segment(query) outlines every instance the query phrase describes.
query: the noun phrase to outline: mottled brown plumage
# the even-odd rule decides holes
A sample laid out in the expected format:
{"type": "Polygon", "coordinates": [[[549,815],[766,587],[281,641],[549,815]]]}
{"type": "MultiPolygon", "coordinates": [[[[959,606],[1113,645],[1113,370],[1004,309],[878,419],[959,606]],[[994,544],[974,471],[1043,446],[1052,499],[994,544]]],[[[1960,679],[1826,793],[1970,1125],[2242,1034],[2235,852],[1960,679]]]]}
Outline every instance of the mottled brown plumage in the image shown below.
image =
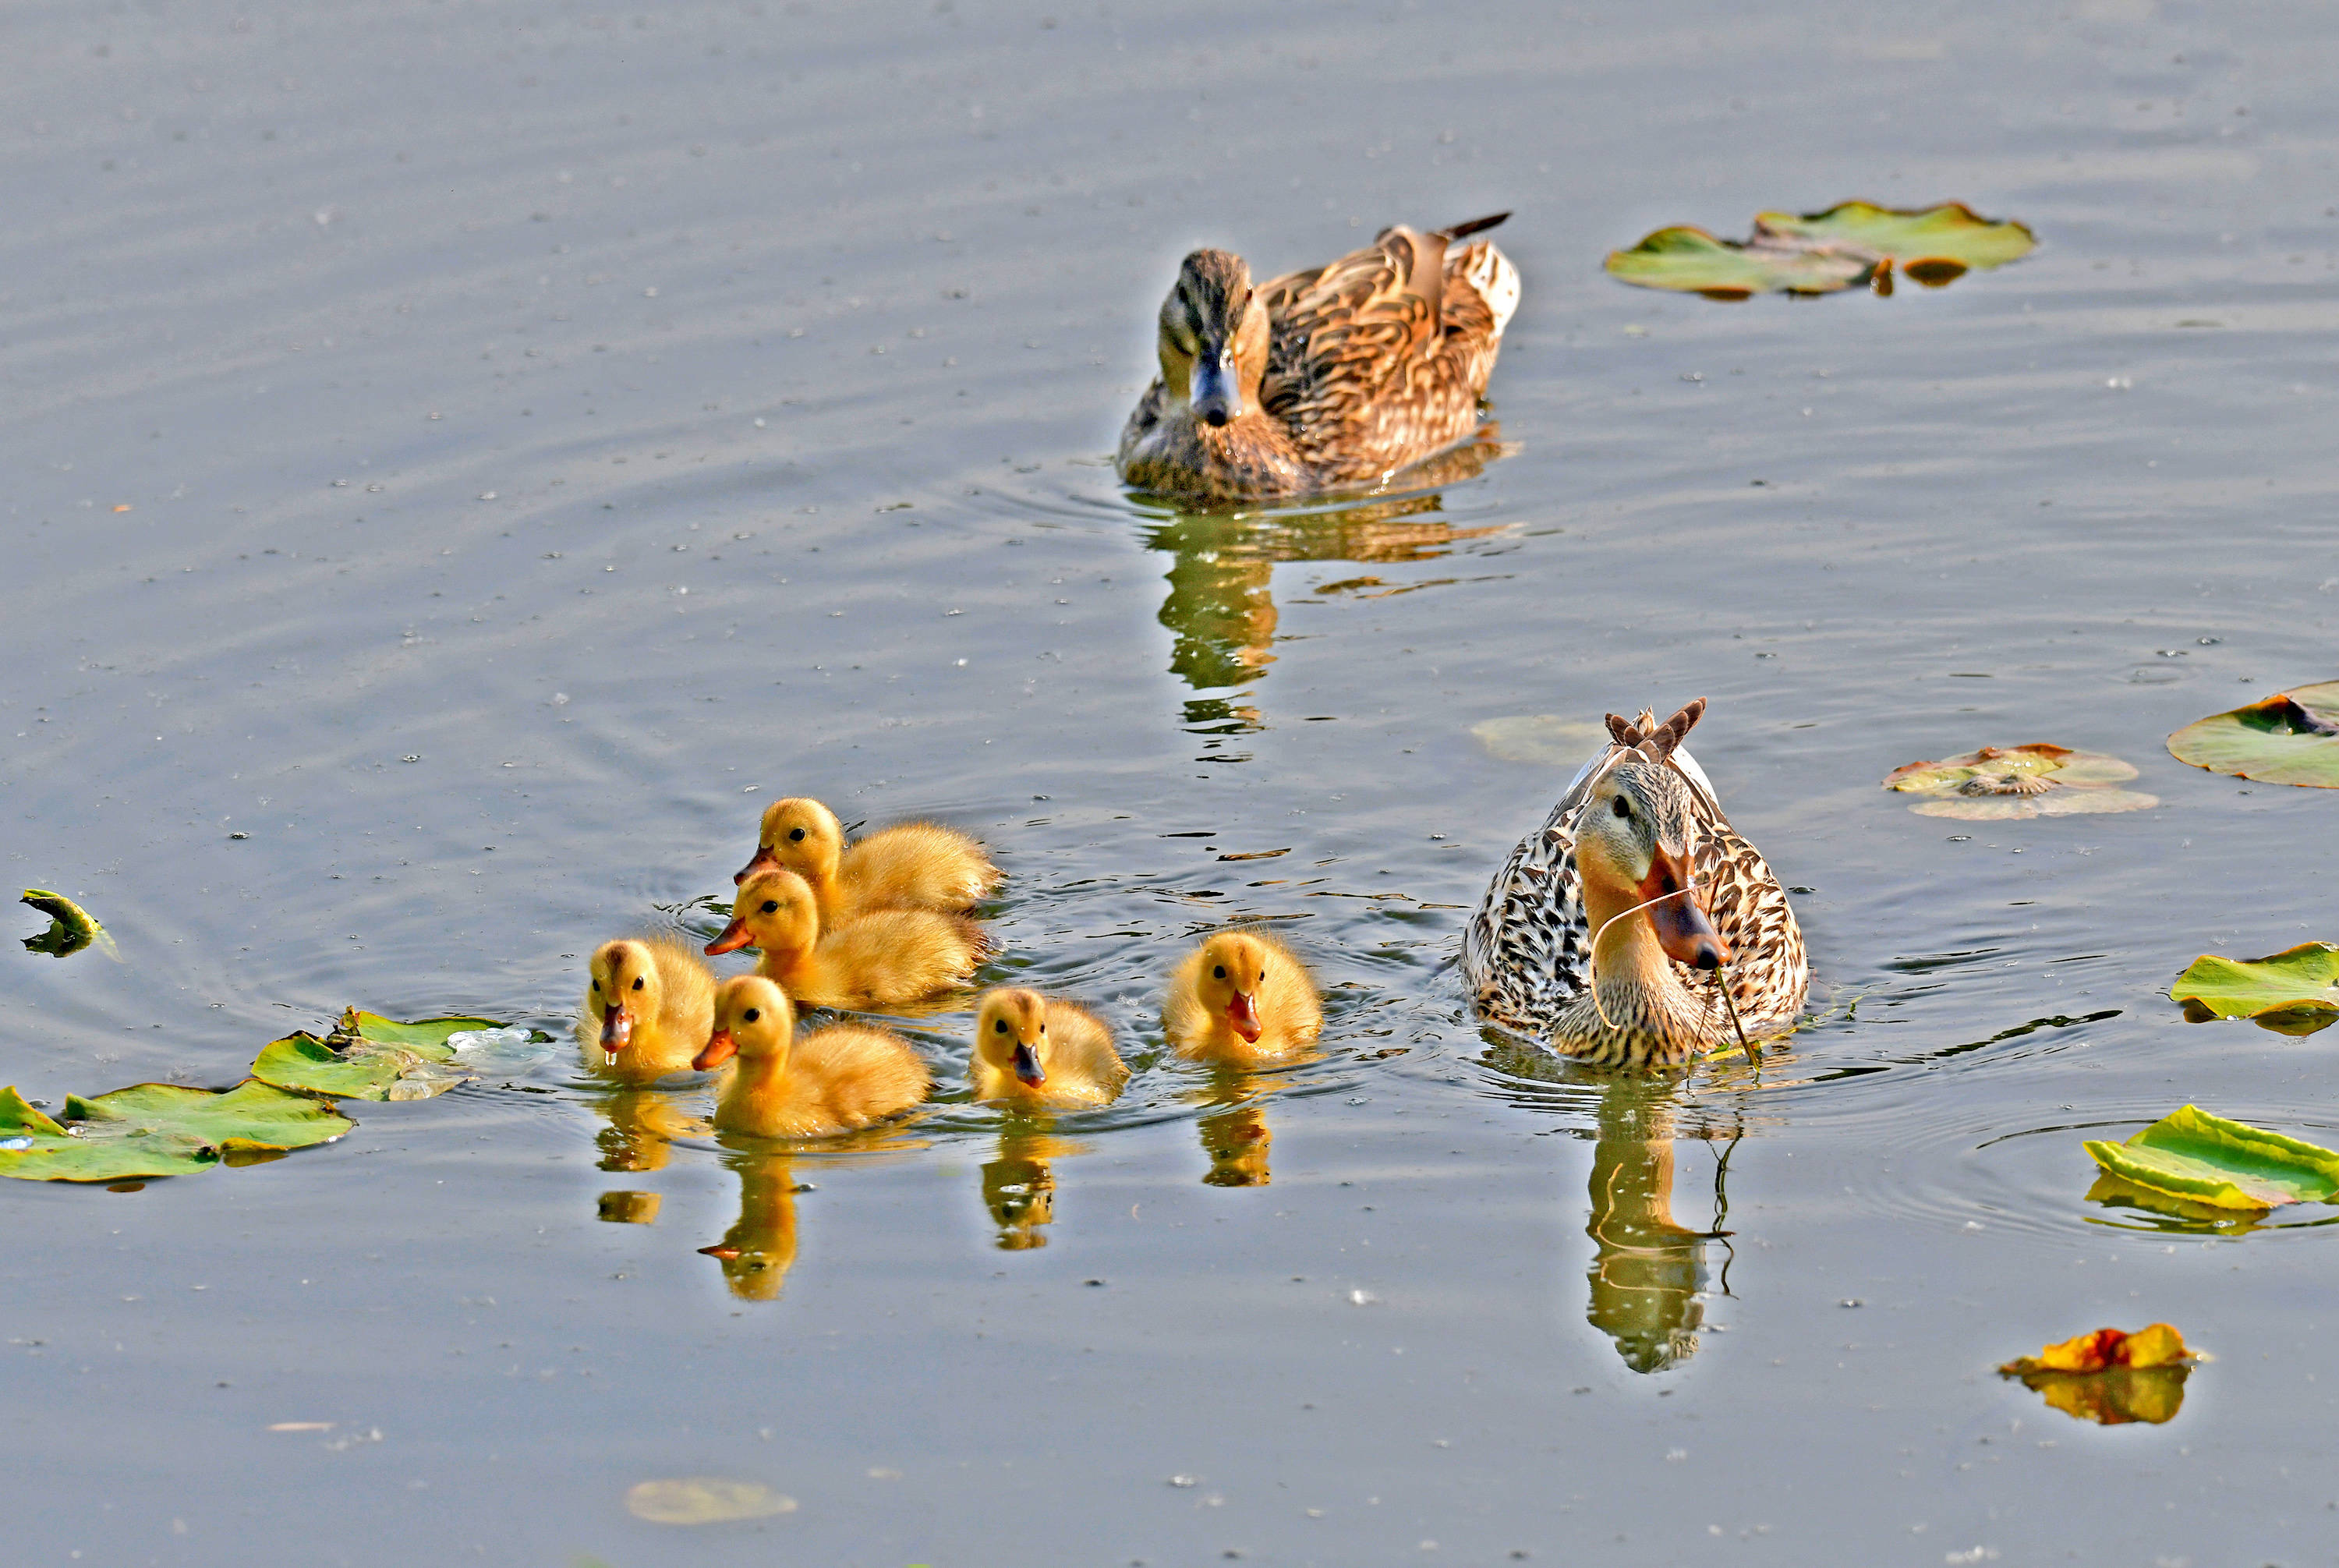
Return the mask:
{"type": "Polygon", "coordinates": [[[1483,1017],[1571,1057],[1604,1065],[1644,1069],[1676,1066],[1708,1050],[1735,1043],[1738,1033],[1716,981],[1727,991],[1748,1040],[1757,1041],[1791,1031],[1805,1001],[1809,976],[1803,940],[1783,890],[1761,856],[1728,823],[1702,771],[1681,742],[1704,709],[1701,699],[1661,725],[1645,711],[1636,722],[1608,715],[1612,742],[1585,764],[1537,832],[1520,842],[1493,881],[1464,934],[1463,963],[1473,1002],[1483,1017]],[[1594,908],[1619,908],[1643,896],[1629,880],[1645,872],[1640,863],[1619,872],[1617,844],[1631,824],[1688,865],[1696,904],[1724,949],[1722,965],[1702,972],[1660,948],[1648,912],[1619,913],[1594,955],[1594,908]]]}
{"type": "Polygon", "coordinates": [[[1518,295],[1517,273],[1492,242],[1450,242],[1499,222],[1505,214],[1423,234],[1400,225],[1384,232],[1372,245],[1320,268],[1288,273],[1255,289],[1241,258],[1212,249],[1189,254],[1159,319],[1160,374],[1140,399],[1121,435],[1118,468],[1124,481],[1150,491],[1226,501],[1379,485],[1406,467],[1471,437],[1478,428],[1478,404],[1518,295]]]}

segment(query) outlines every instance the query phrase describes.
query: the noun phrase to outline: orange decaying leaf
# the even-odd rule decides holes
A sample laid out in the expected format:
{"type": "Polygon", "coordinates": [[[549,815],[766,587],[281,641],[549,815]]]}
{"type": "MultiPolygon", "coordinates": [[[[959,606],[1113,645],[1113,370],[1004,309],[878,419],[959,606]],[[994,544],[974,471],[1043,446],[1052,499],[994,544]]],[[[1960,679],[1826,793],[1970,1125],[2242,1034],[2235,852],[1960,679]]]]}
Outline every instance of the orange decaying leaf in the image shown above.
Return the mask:
{"type": "Polygon", "coordinates": [[[2045,1346],[2038,1356],[2021,1358],[2005,1365],[1999,1370],[2006,1375],[2019,1376],[2039,1372],[2091,1374],[2117,1367],[2148,1368],[2187,1364],[2198,1356],[2185,1346],[2180,1331],[2163,1322],[2132,1333],[2107,1326],[2058,1344],[2045,1346]]]}

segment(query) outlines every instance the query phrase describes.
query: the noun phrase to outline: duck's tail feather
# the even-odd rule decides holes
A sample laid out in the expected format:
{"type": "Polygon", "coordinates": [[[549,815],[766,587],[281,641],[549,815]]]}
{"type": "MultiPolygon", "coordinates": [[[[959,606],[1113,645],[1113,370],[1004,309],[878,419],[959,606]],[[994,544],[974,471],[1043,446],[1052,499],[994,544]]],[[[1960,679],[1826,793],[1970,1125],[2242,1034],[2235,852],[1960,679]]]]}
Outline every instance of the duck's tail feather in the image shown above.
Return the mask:
{"type": "Polygon", "coordinates": [[[1466,236],[1490,230],[1503,223],[1512,213],[1507,210],[1503,212],[1477,218],[1435,232],[1436,236],[1450,242],[1466,236]]]}

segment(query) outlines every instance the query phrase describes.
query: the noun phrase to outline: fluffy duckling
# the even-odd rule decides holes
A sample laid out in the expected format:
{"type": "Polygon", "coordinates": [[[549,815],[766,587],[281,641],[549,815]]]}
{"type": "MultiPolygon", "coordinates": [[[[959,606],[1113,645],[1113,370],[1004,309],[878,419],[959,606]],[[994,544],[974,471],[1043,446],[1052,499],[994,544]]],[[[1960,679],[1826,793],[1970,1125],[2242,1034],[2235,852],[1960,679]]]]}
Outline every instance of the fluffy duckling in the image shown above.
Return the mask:
{"type": "Polygon", "coordinates": [[[978,1011],[970,1080],[976,1102],[1000,1101],[1024,1108],[1071,1108],[1102,1106],[1117,1099],[1130,1074],[1115,1050],[1109,1028],[1096,1016],[1077,1005],[1021,988],[1000,988],[984,994],[978,1011]]]}
{"type": "Polygon", "coordinates": [[[925,1101],[932,1087],[928,1070],[905,1040],[891,1031],[838,1023],[797,1037],[793,1008],[777,985],[757,974],[725,979],[716,994],[713,1029],[694,1064],[704,1071],[736,1058],[737,1063],[718,1102],[713,1123],[720,1130],[769,1138],[819,1138],[844,1133],[904,1111],[925,1101]]]}
{"type": "Polygon", "coordinates": [[[903,823],[867,834],[847,848],[839,819],[817,799],[790,798],[772,802],[764,814],[757,853],[734,878],[736,886],[762,870],[785,869],[804,878],[814,892],[822,919],[830,923],[879,908],[916,908],[959,913],[970,909],[997,886],[1001,874],[978,841],[950,828],[924,821],[903,823]]]}
{"type": "Polygon", "coordinates": [[[1304,966],[1286,947],[1259,931],[1238,930],[1213,934],[1173,972],[1162,1015],[1166,1034],[1181,1057],[1239,1069],[1286,1059],[1312,1048],[1321,1029],[1322,1016],[1317,991],[1304,966]]]}
{"type": "Polygon", "coordinates": [[[988,946],[979,929],[964,917],[922,910],[878,910],[824,931],[812,888],[795,873],[774,869],[747,877],[735,898],[733,920],[704,951],[716,955],[754,944],[763,952],[759,971],[803,1006],[880,1010],[916,1002],[968,983],[988,946]]]}
{"type": "Polygon", "coordinates": [[[590,984],[580,1007],[576,1031],[587,1068],[626,1082],[643,1083],[688,1070],[710,1027],[715,990],[714,975],[682,942],[666,936],[608,941],[593,952],[590,962],[590,984]]]}

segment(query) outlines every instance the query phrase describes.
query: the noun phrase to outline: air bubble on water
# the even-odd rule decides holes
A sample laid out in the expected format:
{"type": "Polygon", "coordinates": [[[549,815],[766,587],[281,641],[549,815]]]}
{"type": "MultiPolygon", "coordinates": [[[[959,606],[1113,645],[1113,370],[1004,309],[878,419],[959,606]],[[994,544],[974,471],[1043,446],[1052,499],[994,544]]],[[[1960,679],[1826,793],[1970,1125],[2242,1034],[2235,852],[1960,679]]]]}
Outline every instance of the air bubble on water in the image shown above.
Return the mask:
{"type": "Polygon", "coordinates": [[[1382,1299],[1375,1293],[1367,1289],[1357,1288],[1348,1292],[1348,1298],[1352,1304],[1360,1307],[1367,1307],[1379,1304],[1382,1299]]]}

